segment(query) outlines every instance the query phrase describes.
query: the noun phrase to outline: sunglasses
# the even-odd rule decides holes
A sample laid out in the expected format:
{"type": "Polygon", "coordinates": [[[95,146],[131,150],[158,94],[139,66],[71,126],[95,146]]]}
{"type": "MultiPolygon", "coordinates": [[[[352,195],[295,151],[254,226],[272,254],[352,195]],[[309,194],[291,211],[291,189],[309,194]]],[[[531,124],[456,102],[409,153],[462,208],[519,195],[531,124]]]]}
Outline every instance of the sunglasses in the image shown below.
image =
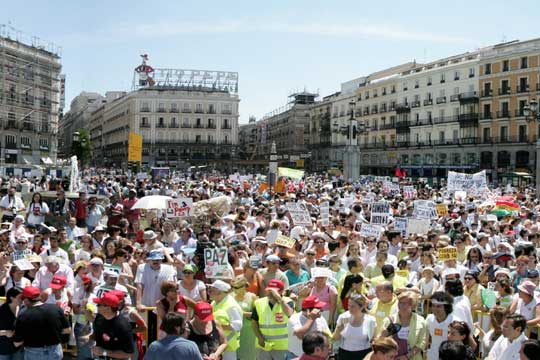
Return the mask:
{"type": "Polygon", "coordinates": [[[183,274],[188,275],[193,275],[194,273],[190,271],[182,271],[183,274]]]}
{"type": "Polygon", "coordinates": [[[374,243],[377,241],[371,240],[366,240],[366,243],[374,243]]]}
{"type": "Polygon", "coordinates": [[[19,245],[26,244],[28,243],[23,241],[19,241],[15,243],[19,245]]]}
{"type": "Polygon", "coordinates": [[[471,280],[474,278],[470,277],[464,277],[464,280],[471,280]]]}
{"type": "Polygon", "coordinates": [[[305,255],[310,256],[314,256],[316,255],[312,253],[308,253],[305,255]]]}

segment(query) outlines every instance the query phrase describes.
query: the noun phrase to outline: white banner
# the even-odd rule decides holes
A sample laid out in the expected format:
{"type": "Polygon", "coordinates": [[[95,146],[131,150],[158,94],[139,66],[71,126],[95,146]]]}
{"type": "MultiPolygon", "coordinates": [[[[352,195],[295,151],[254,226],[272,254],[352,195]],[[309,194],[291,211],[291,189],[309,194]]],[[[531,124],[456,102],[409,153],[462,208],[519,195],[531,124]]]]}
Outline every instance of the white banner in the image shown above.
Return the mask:
{"type": "Polygon", "coordinates": [[[394,219],[394,229],[401,232],[402,237],[406,237],[407,236],[408,218],[402,217],[397,217],[395,218],[394,219]]]}
{"type": "Polygon", "coordinates": [[[321,225],[326,227],[330,225],[329,216],[329,202],[327,201],[320,203],[320,211],[321,225]]]}
{"type": "Polygon", "coordinates": [[[360,232],[360,236],[369,237],[373,236],[379,239],[380,236],[383,231],[383,229],[381,226],[372,224],[362,224],[361,227],[360,232]]]}
{"type": "Polygon", "coordinates": [[[461,173],[450,171],[448,172],[447,187],[448,191],[456,191],[463,190],[469,193],[475,193],[484,190],[487,186],[487,182],[486,171],[484,170],[478,173],[470,174],[461,173]]]}
{"type": "Polygon", "coordinates": [[[430,229],[430,220],[426,219],[419,219],[409,218],[408,220],[407,233],[410,234],[422,234],[420,235],[426,234],[430,229]]]}

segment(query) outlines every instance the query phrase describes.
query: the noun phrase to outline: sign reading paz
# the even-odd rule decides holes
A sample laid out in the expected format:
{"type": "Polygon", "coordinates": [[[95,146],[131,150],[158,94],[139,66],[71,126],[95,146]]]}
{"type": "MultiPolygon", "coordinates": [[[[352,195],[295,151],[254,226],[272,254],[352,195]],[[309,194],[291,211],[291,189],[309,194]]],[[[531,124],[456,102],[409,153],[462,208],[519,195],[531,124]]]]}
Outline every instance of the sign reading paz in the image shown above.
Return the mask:
{"type": "Polygon", "coordinates": [[[178,198],[172,199],[167,201],[167,210],[166,214],[167,218],[185,217],[191,215],[191,213],[193,202],[192,198],[178,198]]]}
{"type": "Polygon", "coordinates": [[[457,259],[457,249],[454,247],[447,247],[438,250],[438,258],[440,261],[455,260],[457,259]]]}
{"type": "Polygon", "coordinates": [[[205,274],[207,278],[222,279],[232,279],[233,275],[229,266],[228,261],[228,252],[226,247],[219,248],[207,248],[204,250],[205,274]]]}

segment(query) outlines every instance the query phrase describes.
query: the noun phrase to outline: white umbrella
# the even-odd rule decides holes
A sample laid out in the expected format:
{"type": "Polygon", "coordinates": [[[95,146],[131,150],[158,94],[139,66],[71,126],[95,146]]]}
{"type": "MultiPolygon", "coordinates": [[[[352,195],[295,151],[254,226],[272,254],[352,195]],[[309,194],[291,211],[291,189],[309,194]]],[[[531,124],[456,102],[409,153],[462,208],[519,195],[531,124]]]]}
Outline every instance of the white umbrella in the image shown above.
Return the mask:
{"type": "Polygon", "coordinates": [[[131,209],[167,209],[167,201],[173,198],[168,196],[154,195],[150,195],[152,196],[147,196],[143,197],[136,202],[131,209]]]}

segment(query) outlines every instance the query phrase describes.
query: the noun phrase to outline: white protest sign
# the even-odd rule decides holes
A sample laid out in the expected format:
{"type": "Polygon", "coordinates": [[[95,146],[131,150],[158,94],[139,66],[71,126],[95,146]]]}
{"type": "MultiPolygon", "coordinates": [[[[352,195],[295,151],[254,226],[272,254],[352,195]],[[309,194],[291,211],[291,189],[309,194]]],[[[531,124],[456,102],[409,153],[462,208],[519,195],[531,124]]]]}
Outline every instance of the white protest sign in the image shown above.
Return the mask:
{"type": "Polygon", "coordinates": [[[436,206],[435,202],[428,200],[415,200],[413,203],[414,206],[413,211],[413,217],[421,219],[437,219],[438,217],[436,206]]]}
{"type": "Polygon", "coordinates": [[[313,267],[315,268],[311,268],[311,278],[313,279],[319,277],[331,278],[334,276],[333,275],[330,269],[321,267],[313,267]]]}
{"type": "Polygon", "coordinates": [[[362,224],[361,227],[360,232],[360,236],[367,237],[374,237],[379,238],[383,230],[382,226],[371,224],[362,224]]]}
{"type": "Polygon", "coordinates": [[[408,218],[402,217],[398,217],[394,218],[394,228],[396,231],[400,231],[402,236],[404,237],[407,236],[408,218]]]}
{"type": "Polygon", "coordinates": [[[362,200],[362,203],[372,205],[375,200],[375,194],[371,193],[369,193],[365,195],[362,200]]]}
{"type": "Polygon", "coordinates": [[[372,204],[371,209],[371,215],[370,220],[371,224],[384,225],[388,224],[389,216],[390,204],[385,201],[379,201],[381,202],[376,202],[372,204]]]}
{"type": "Polygon", "coordinates": [[[326,227],[330,225],[329,216],[329,202],[327,201],[320,203],[320,209],[321,225],[326,227]]]}
{"type": "Polygon", "coordinates": [[[228,262],[228,251],[226,247],[222,247],[220,248],[208,248],[204,249],[205,272],[206,278],[223,279],[231,279],[234,277],[228,262]]]}
{"type": "Polygon", "coordinates": [[[395,195],[400,193],[400,189],[399,184],[394,183],[386,181],[386,182],[383,183],[383,192],[387,194],[389,193],[390,194],[395,195]]]}
{"type": "Polygon", "coordinates": [[[291,248],[295,245],[296,241],[295,239],[283,235],[279,235],[275,241],[274,244],[278,246],[282,246],[290,249],[291,248]]]}
{"type": "Polygon", "coordinates": [[[417,194],[417,192],[414,186],[404,186],[403,189],[403,195],[405,199],[412,199],[416,198],[417,194]]]}
{"type": "Polygon", "coordinates": [[[478,173],[470,174],[461,173],[450,171],[448,172],[447,183],[447,187],[448,191],[457,191],[462,190],[466,191],[470,193],[474,193],[479,191],[483,191],[487,186],[487,182],[486,171],[484,170],[478,173]]]}
{"type": "Polygon", "coordinates": [[[192,208],[193,202],[192,198],[178,198],[172,199],[167,201],[167,206],[166,217],[169,218],[183,217],[190,216],[192,208]]]}
{"type": "Polygon", "coordinates": [[[430,220],[426,219],[418,219],[410,218],[408,219],[407,232],[409,234],[427,234],[427,233],[430,229],[430,220]]]}
{"type": "Polygon", "coordinates": [[[19,270],[23,271],[35,269],[32,263],[27,259],[18,259],[20,260],[15,260],[14,263],[19,269],[19,270]]]}

